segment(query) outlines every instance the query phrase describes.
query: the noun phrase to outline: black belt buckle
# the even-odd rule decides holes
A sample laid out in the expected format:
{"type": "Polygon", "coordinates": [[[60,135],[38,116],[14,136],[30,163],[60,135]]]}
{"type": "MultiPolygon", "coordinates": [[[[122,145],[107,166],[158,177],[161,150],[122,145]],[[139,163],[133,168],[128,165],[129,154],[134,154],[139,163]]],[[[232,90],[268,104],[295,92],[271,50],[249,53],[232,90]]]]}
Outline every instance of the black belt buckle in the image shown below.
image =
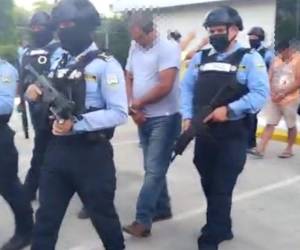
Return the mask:
{"type": "Polygon", "coordinates": [[[87,133],[86,137],[89,142],[97,143],[98,142],[102,142],[107,140],[107,136],[103,133],[99,131],[95,131],[97,132],[91,132],[87,133]]]}

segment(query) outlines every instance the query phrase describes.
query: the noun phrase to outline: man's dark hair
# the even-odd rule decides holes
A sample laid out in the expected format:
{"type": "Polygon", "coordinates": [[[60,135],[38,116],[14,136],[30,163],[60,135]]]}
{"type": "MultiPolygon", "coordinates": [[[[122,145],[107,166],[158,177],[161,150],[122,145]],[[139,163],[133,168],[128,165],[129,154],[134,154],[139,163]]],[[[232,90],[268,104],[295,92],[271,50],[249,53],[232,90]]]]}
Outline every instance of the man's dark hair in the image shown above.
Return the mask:
{"type": "Polygon", "coordinates": [[[144,33],[148,34],[154,30],[154,28],[153,15],[151,11],[147,11],[137,11],[129,13],[128,27],[130,28],[136,26],[142,29],[144,33]]]}
{"type": "Polygon", "coordinates": [[[276,44],[275,49],[278,53],[279,53],[285,50],[286,49],[290,48],[290,41],[289,39],[285,39],[280,41],[276,44]]]}

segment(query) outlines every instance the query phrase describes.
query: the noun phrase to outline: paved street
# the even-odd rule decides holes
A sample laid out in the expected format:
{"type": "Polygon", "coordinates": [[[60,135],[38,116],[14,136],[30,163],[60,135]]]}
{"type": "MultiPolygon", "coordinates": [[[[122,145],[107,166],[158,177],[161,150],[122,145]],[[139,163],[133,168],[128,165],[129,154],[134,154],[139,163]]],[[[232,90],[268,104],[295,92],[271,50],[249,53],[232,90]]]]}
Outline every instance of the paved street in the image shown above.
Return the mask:
{"type": "MultiPolygon", "coordinates": [[[[299,146],[295,147],[296,157],[284,161],[276,157],[284,147],[284,143],[272,142],[264,160],[256,160],[249,157],[246,167],[239,180],[235,193],[233,212],[233,216],[235,239],[220,246],[220,250],[299,250],[300,246],[300,151],[299,146]]],[[[152,231],[152,237],[141,240],[126,236],[127,250],[197,250],[196,241],[200,228],[205,222],[205,201],[200,187],[199,178],[192,164],[192,146],[182,157],[178,158],[172,166],[168,174],[169,186],[172,198],[174,218],[168,221],[155,224],[152,231]]],[[[142,157],[136,134],[136,129],[132,123],[128,123],[127,125],[119,128],[113,141],[115,148],[116,165],[118,170],[118,184],[116,204],[123,224],[131,223],[134,215],[136,198],[142,181],[142,157]]],[[[81,203],[76,195],[71,203],[61,229],[57,246],[57,250],[99,250],[103,249],[91,224],[88,220],[83,221],[78,220],[76,216],[81,207],[81,203]]],[[[19,173],[22,181],[29,166],[32,144],[31,140],[24,140],[18,115],[16,113],[11,122],[12,126],[17,130],[16,140],[20,155],[20,169],[19,173]]],[[[11,236],[13,231],[13,219],[6,203],[0,197],[0,245],[11,236]]]]}

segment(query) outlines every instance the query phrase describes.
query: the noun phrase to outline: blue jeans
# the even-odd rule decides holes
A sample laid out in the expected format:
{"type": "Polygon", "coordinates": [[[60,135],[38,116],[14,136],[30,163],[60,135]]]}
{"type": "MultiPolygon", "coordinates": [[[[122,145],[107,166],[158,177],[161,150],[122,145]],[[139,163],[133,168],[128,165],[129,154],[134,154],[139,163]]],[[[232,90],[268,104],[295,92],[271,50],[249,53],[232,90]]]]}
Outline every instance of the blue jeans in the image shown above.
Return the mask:
{"type": "Polygon", "coordinates": [[[181,123],[181,118],[179,114],[173,114],[175,115],[150,118],[148,118],[146,122],[139,127],[139,134],[144,156],[144,168],[145,172],[143,185],[140,192],[137,203],[136,221],[151,229],[152,219],[155,215],[163,215],[171,212],[170,204],[170,200],[167,187],[166,174],[169,167],[171,155],[174,143],[180,133],[181,123]]]}

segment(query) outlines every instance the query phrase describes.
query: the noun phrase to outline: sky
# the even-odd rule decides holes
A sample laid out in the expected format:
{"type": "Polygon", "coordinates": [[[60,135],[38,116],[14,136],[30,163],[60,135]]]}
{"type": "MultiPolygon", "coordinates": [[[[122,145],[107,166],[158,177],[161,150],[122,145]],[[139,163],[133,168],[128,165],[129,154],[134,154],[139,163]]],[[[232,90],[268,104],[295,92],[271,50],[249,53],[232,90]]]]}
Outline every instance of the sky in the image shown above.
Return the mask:
{"type": "MultiPolygon", "coordinates": [[[[91,0],[89,1],[93,2],[100,13],[105,14],[109,13],[109,4],[113,1],[111,0],[91,0]]],[[[29,10],[32,8],[32,4],[38,0],[14,0],[17,5],[25,8],[29,10]]],[[[54,0],[45,0],[47,1],[51,3],[52,2],[53,4],[54,0]]]]}

